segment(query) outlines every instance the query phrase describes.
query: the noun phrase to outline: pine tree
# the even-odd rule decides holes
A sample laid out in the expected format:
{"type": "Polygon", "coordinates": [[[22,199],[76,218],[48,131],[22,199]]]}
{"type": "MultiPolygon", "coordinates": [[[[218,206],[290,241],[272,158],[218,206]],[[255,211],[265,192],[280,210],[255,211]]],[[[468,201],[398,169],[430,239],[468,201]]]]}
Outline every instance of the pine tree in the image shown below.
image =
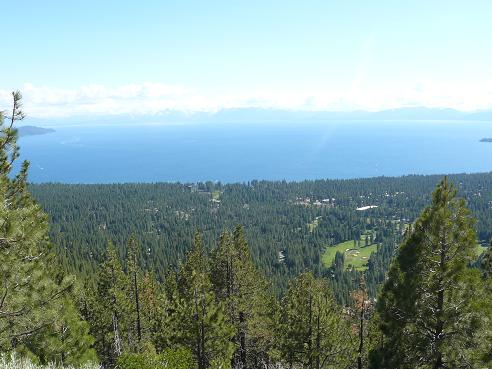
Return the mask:
{"type": "MultiPolygon", "coordinates": [[[[148,318],[154,322],[155,332],[152,338],[155,347],[158,352],[163,352],[164,350],[172,348],[172,346],[180,344],[182,336],[179,330],[182,324],[181,319],[184,317],[182,312],[185,308],[184,295],[184,291],[178,287],[178,274],[173,271],[168,271],[162,287],[163,291],[157,294],[157,303],[154,307],[156,311],[156,315],[148,318]]],[[[146,306],[153,306],[151,304],[146,306]]]]}
{"type": "Polygon", "coordinates": [[[87,322],[81,319],[80,314],[71,297],[65,297],[60,303],[59,315],[52,325],[42,332],[41,337],[33,337],[26,345],[30,352],[36,355],[43,364],[54,363],[61,365],[80,365],[89,362],[97,362],[97,356],[95,351],[92,347],[94,339],[89,332],[89,326],[87,322]]]}
{"type": "Polygon", "coordinates": [[[483,323],[476,308],[477,296],[476,292],[482,289],[478,271],[469,267],[475,257],[476,236],[474,230],[474,221],[465,205],[464,200],[457,198],[455,189],[445,177],[433,194],[431,205],[424,210],[408,233],[407,237],[391,267],[378,304],[378,312],[382,321],[381,327],[384,335],[383,346],[380,350],[379,368],[456,368],[475,367],[473,352],[483,323]]]}
{"type": "Polygon", "coordinates": [[[481,336],[478,340],[480,344],[478,345],[477,350],[479,358],[490,367],[492,366],[492,239],[489,246],[485,252],[481,261],[482,271],[482,277],[484,284],[484,290],[480,299],[480,303],[479,307],[481,310],[484,321],[483,325],[488,328],[481,332],[481,336]]]}
{"type": "Polygon", "coordinates": [[[14,176],[13,167],[20,154],[17,144],[17,132],[14,126],[16,122],[24,118],[21,101],[22,95],[18,92],[13,92],[13,107],[6,125],[0,112],[0,201],[2,205],[0,209],[0,351],[15,349],[16,347],[53,324],[57,316],[57,305],[71,287],[71,278],[66,278],[57,283],[53,277],[56,267],[48,238],[48,226],[47,217],[38,204],[33,201],[27,190],[27,174],[29,165],[27,161],[23,163],[19,172],[14,176]]]}
{"type": "MultiPolygon", "coordinates": [[[[142,337],[145,342],[152,342],[155,348],[159,345],[159,341],[162,341],[157,337],[167,337],[168,335],[169,324],[167,320],[167,314],[166,310],[167,302],[163,293],[161,293],[154,273],[145,272],[142,282],[140,299],[141,303],[142,337]]],[[[167,346],[167,339],[164,339],[165,343],[160,345],[162,348],[167,346]]]]}
{"type": "Polygon", "coordinates": [[[94,291],[89,290],[87,294],[86,308],[83,309],[85,317],[91,324],[91,331],[96,340],[95,346],[102,363],[106,365],[112,365],[123,352],[128,349],[132,342],[131,337],[132,326],[131,315],[131,303],[127,292],[128,281],[126,276],[123,271],[118,255],[115,248],[111,242],[109,242],[105,261],[100,268],[97,279],[97,285],[94,291]]]}
{"type": "Polygon", "coordinates": [[[352,335],[348,320],[343,318],[340,307],[336,303],[326,280],[316,279],[311,272],[304,272],[291,282],[287,294],[282,301],[282,312],[278,334],[280,338],[279,349],[283,359],[287,364],[309,369],[338,368],[344,367],[353,362],[355,349],[353,346],[355,341],[352,335]]]}
{"type": "Polygon", "coordinates": [[[367,327],[367,323],[368,315],[371,305],[369,298],[364,276],[365,275],[361,274],[358,289],[352,293],[352,298],[354,302],[355,314],[357,322],[358,343],[357,352],[357,368],[361,369],[365,366],[367,351],[365,344],[368,336],[367,327]]]}
{"type": "Polygon", "coordinates": [[[483,274],[483,278],[487,280],[492,280],[492,241],[491,239],[489,246],[483,255],[481,265],[483,274]]]}
{"type": "Polygon", "coordinates": [[[181,345],[188,348],[192,351],[199,369],[206,369],[211,365],[220,363],[226,366],[230,361],[234,347],[230,340],[234,334],[234,329],[226,320],[223,304],[216,299],[209,276],[208,263],[204,250],[201,236],[197,233],[194,240],[194,246],[187,256],[187,260],[180,270],[179,279],[179,305],[176,312],[179,318],[177,320],[178,325],[177,330],[178,336],[176,341],[181,345]]]}
{"type": "Polygon", "coordinates": [[[131,236],[128,242],[127,271],[129,280],[130,294],[129,298],[132,302],[132,314],[134,318],[134,329],[137,342],[132,342],[131,346],[134,348],[138,346],[142,339],[141,303],[140,299],[141,277],[141,272],[139,264],[139,248],[136,240],[134,236],[131,236]]]}
{"type": "Polygon", "coordinates": [[[233,357],[232,364],[233,368],[242,368],[257,367],[268,362],[268,351],[272,348],[274,340],[273,333],[275,304],[273,302],[273,297],[268,290],[268,285],[264,277],[256,270],[241,226],[237,226],[233,234],[224,231],[220,238],[219,247],[213,252],[211,277],[215,292],[219,300],[224,302],[229,323],[235,328],[236,332],[233,341],[236,347],[233,357]]]}

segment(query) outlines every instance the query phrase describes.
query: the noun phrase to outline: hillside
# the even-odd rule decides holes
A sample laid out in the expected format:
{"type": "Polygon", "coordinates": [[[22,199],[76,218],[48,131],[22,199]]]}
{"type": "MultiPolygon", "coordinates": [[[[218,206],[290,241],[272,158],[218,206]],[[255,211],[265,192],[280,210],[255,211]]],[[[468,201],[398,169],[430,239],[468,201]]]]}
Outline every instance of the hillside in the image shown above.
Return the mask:
{"type": "Polygon", "coordinates": [[[55,132],[55,130],[50,128],[46,128],[35,126],[27,125],[22,126],[18,127],[18,131],[19,137],[31,136],[42,135],[51,133],[55,132]]]}
{"type": "MultiPolygon", "coordinates": [[[[209,249],[215,244],[222,230],[231,229],[237,224],[243,224],[255,262],[266,275],[272,279],[279,292],[285,290],[289,278],[308,268],[322,274],[330,275],[330,262],[321,263],[322,254],[333,245],[358,240],[368,232],[373,232],[374,254],[363,255],[367,258],[366,274],[370,290],[375,293],[377,283],[381,282],[394,249],[408,223],[412,222],[430,201],[430,193],[442,176],[409,176],[394,178],[380,178],[353,180],[327,180],[292,182],[253,181],[249,183],[224,185],[211,183],[191,184],[139,184],[83,185],[45,184],[29,186],[33,194],[51,217],[51,238],[66,268],[89,276],[103,257],[108,240],[112,240],[119,249],[120,256],[124,256],[127,239],[132,234],[136,235],[141,245],[144,265],[154,270],[161,279],[169,269],[175,268],[191,245],[193,233],[197,230],[202,231],[205,243],[209,249]]],[[[480,241],[485,244],[492,236],[492,173],[452,175],[450,179],[459,186],[460,194],[465,197],[478,220],[477,229],[480,241]]],[[[339,287],[338,296],[344,302],[348,297],[348,287],[344,281],[339,287]]]]}

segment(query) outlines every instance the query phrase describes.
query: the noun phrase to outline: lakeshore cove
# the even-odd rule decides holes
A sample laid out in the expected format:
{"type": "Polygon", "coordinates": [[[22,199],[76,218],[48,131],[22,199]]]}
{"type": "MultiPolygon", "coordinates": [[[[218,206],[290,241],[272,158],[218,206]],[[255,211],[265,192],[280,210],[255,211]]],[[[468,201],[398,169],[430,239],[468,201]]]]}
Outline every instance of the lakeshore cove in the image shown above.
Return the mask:
{"type": "Polygon", "coordinates": [[[331,121],[315,123],[247,123],[146,124],[120,125],[116,124],[68,125],[53,125],[55,132],[39,136],[21,137],[22,158],[31,161],[29,180],[33,182],[96,183],[137,182],[194,182],[201,181],[244,182],[254,179],[298,181],[308,179],[335,178],[349,178],[471,172],[487,172],[492,170],[492,145],[479,142],[482,137],[492,137],[492,122],[474,121],[331,121]]]}

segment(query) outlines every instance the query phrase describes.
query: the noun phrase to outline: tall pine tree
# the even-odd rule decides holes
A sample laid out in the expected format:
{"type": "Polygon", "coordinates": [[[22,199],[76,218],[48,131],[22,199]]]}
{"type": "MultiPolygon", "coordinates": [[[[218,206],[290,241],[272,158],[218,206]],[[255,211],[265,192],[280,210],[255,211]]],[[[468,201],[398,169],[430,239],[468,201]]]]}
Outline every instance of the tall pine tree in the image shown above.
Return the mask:
{"type": "Polygon", "coordinates": [[[488,367],[492,367],[492,239],[489,246],[483,255],[481,263],[482,269],[482,277],[484,284],[484,290],[482,293],[478,307],[481,312],[484,327],[488,327],[489,328],[482,331],[479,340],[479,345],[477,348],[478,356],[483,362],[488,364],[488,367]]]}
{"type": "Polygon", "coordinates": [[[0,293],[0,351],[9,351],[14,350],[38,355],[41,362],[50,360],[69,363],[78,363],[96,358],[91,348],[92,338],[88,335],[86,322],[82,321],[69,293],[73,286],[73,278],[60,273],[59,267],[52,252],[48,236],[48,223],[47,216],[32,198],[27,190],[27,177],[29,165],[27,161],[23,162],[18,172],[14,174],[14,167],[19,154],[15,124],[24,118],[20,92],[12,92],[13,106],[5,122],[3,113],[0,112],[0,293]]]}
{"type": "Polygon", "coordinates": [[[223,367],[229,366],[234,347],[230,340],[234,335],[234,329],[227,321],[222,303],[217,301],[210,280],[207,259],[200,234],[196,233],[194,241],[194,246],[187,256],[187,260],[180,270],[179,279],[179,306],[176,312],[178,316],[177,323],[177,343],[192,350],[198,369],[205,369],[210,366],[219,365],[223,367]]]}
{"type": "Polygon", "coordinates": [[[128,281],[123,269],[116,250],[112,243],[109,241],[107,251],[106,258],[100,268],[95,289],[88,289],[86,300],[86,307],[83,311],[86,319],[91,323],[91,331],[96,340],[95,346],[101,360],[104,365],[113,365],[121,354],[129,349],[132,343],[133,322],[131,311],[131,302],[128,292],[128,281]]]}
{"type": "Polygon", "coordinates": [[[132,316],[134,321],[132,339],[131,345],[134,350],[141,344],[142,336],[141,302],[141,272],[139,264],[139,247],[135,237],[132,235],[128,242],[127,269],[130,295],[129,298],[131,302],[131,308],[132,316]]]}
{"type": "Polygon", "coordinates": [[[291,282],[287,294],[282,301],[282,311],[278,333],[281,356],[285,362],[291,366],[309,369],[343,368],[354,362],[355,354],[355,340],[351,330],[348,318],[343,317],[341,308],[336,302],[330,288],[325,280],[315,278],[311,272],[304,272],[291,282]]]}
{"type": "Polygon", "coordinates": [[[481,283],[478,270],[469,267],[475,258],[476,238],[473,219],[463,200],[458,198],[456,189],[444,178],[433,194],[431,205],[425,209],[410,230],[391,267],[378,304],[378,312],[382,322],[381,326],[384,337],[378,361],[373,366],[381,368],[468,368],[477,367],[474,352],[483,322],[477,309],[477,298],[481,289],[481,283]]]}
{"type": "Polygon", "coordinates": [[[268,354],[273,345],[274,315],[275,304],[273,295],[268,290],[268,284],[265,279],[255,268],[244,234],[243,226],[237,226],[232,234],[226,231],[221,235],[218,247],[214,251],[212,258],[212,268],[211,277],[215,292],[219,300],[224,302],[229,323],[235,327],[236,333],[233,339],[236,348],[233,356],[232,365],[235,369],[253,368],[263,366],[269,361],[268,354]]]}

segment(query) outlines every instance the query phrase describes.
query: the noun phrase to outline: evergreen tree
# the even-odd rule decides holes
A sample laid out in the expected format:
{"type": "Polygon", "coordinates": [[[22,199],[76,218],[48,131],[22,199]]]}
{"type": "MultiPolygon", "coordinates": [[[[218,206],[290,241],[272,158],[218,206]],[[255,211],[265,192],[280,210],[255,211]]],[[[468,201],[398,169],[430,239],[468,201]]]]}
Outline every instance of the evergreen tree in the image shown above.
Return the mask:
{"type": "Polygon", "coordinates": [[[47,218],[38,205],[31,200],[26,190],[26,182],[28,163],[24,162],[18,175],[12,179],[12,166],[19,155],[17,143],[17,132],[14,127],[15,121],[23,119],[24,115],[21,110],[21,95],[16,91],[13,95],[13,108],[8,125],[4,123],[3,113],[0,113],[0,200],[2,205],[0,211],[0,352],[14,348],[25,339],[47,326],[53,321],[54,317],[49,314],[39,314],[38,309],[50,302],[53,296],[58,296],[57,287],[45,270],[49,260],[50,247],[47,237],[47,218]]]}
{"type": "MultiPolygon", "coordinates": [[[[146,272],[143,277],[140,297],[141,305],[142,335],[144,341],[153,343],[156,348],[161,340],[157,337],[168,337],[169,324],[167,318],[167,314],[166,310],[167,302],[164,294],[160,292],[159,286],[154,273],[146,272]]],[[[167,346],[167,339],[164,339],[165,343],[161,346],[162,348],[167,346]]]]}
{"type": "Polygon", "coordinates": [[[282,313],[279,328],[279,348],[282,358],[287,364],[309,369],[336,368],[342,368],[353,362],[355,349],[354,344],[355,340],[351,333],[349,322],[342,317],[341,309],[337,304],[326,281],[321,279],[316,279],[311,272],[304,272],[291,282],[287,293],[282,302],[282,313]]]}
{"type": "Polygon", "coordinates": [[[141,278],[141,272],[139,264],[139,249],[138,244],[133,234],[128,241],[127,269],[129,284],[130,295],[129,297],[132,302],[131,310],[134,321],[134,327],[133,331],[136,333],[131,335],[136,337],[136,342],[132,342],[131,346],[134,348],[141,342],[142,338],[141,304],[140,298],[141,278]]]}
{"type": "Polygon", "coordinates": [[[94,352],[91,348],[92,338],[88,333],[87,323],[82,320],[69,293],[73,287],[73,278],[61,273],[54,257],[48,237],[48,224],[46,215],[31,197],[27,189],[28,162],[24,162],[16,175],[12,174],[14,165],[19,156],[19,148],[17,144],[17,131],[13,125],[24,118],[20,92],[13,92],[13,107],[6,125],[0,112],[0,200],[2,204],[0,208],[0,351],[14,350],[37,355],[39,360],[72,363],[79,363],[96,359],[94,352]]]}
{"type": "Polygon", "coordinates": [[[95,351],[92,347],[94,339],[89,332],[89,325],[86,321],[82,320],[80,314],[71,297],[65,297],[60,303],[60,309],[57,317],[53,324],[43,331],[40,337],[33,337],[26,345],[30,352],[36,355],[42,364],[55,363],[61,365],[80,365],[89,362],[97,362],[97,356],[95,351]]]}
{"type": "Polygon", "coordinates": [[[487,280],[492,280],[492,240],[491,240],[489,245],[482,258],[482,260],[481,265],[483,274],[483,278],[487,280]]]}
{"type": "Polygon", "coordinates": [[[381,327],[384,334],[383,346],[380,351],[380,362],[375,364],[380,368],[461,368],[476,367],[474,352],[483,322],[477,309],[477,295],[476,291],[480,291],[481,283],[477,270],[469,267],[475,257],[476,237],[473,226],[474,222],[463,200],[456,197],[456,189],[444,178],[433,194],[431,206],[426,208],[408,233],[407,237],[391,267],[378,304],[378,309],[382,322],[381,327]]]}
{"type": "Polygon", "coordinates": [[[227,322],[223,304],[217,301],[209,276],[208,263],[204,250],[201,236],[197,233],[194,240],[194,245],[180,271],[179,278],[179,306],[176,312],[178,316],[177,337],[177,343],[190,349],[193,353],[198,369],[205,369],[212,365],[218,365],[219,363],[225,367],[229,366],[234,347],[230,340],[234,335],[234,328],[227,322]]]}
{"type": "Polygon", "coordinates": [[[489,367],[492,366],[492,239],[490,244],[483,256],[481,265],[482,267],[482,277],[485,287],[479,302],[478,309],[480,309],[484,327],[489,327],[482,332],[480,332],[481,336],[478,340],[479,344],[477,350],[479,358],[485,363],[487,363],[489,367]]]}
{"type": "MultiPolygon", "coordinates": [[[[182,312],[185,308],[183,292],[178,286],[178,274],[173,271],[169,271],[163,283],[163,291],[157,295],[156,315],[148,319],[154,320],[155,332],[153,336],[153,342],[158,352],[162,352],[167,349],[171,349],[175,345],[179,345],[181,341],[182,336],[179,331],[181,324],[182,312]]],[[[152,306],[150,303],[146,306],[152,306]]]]}
{"type": "Polygon", "coordinates": [[[219,300],[224,302],[229,323],[235,328],[236,334],[233,339],[236,349],[233,356],[232,364],[233,368],[247,368],[259,367],[268,362],[268,351],[272,348],[274,339],[273,334],[275,304],[272,304],[273,297],[268,291],[268,285],[264,277],[256,270],[241,226],[237,226],[232,235],[228,232],[224,232],[221,236],[218,248],[213,252],[211,277],[215,292],[219,300]]]}
{"type": "Polygon", "coordinates": [[[91,331],[96,340],[95,345],[96,349],[103,364],[108,365],[114,364],[119,356],[126,350],[127,350],[132,342],[131,337],[132,326],[131,313],[131,303],[127,292],[128,280],[124,273],[118,256],[116,250],[110,241],[108,245],[106,259],[100,268],[97,280],[97,285],[94,291],[89,290],[87,294],[86,303],[86,307],[83,311],[86,319],[91,323],[91,331]]]}
{"type": "Polygon", "coordinates": [[[368,334],[367,323],[369,311],[371,306],[365,281],[364,275],[361,273],[358,289],[352,293],[352,298],[353,298],[358,338],[357,357],[357,368],[361,369],[365,366],[367,353],[366,343],[368,334]]]}

